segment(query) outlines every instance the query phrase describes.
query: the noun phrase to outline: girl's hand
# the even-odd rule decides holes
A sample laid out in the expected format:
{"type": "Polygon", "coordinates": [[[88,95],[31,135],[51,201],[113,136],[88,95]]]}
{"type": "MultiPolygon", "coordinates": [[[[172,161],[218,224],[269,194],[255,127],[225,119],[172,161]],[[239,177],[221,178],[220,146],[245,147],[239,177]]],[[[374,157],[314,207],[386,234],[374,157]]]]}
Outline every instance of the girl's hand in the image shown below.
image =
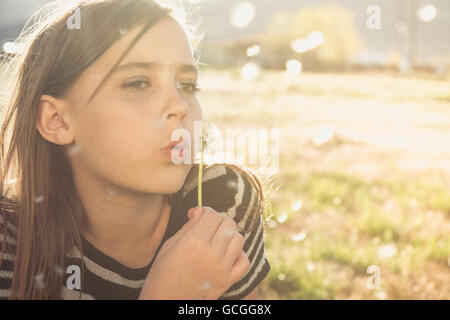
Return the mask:
{"type": "Polygon", "coordinates": [[[244,238],[239,232],[233,219],[219,214],[210,207],[195,207],[188,210],[189,221],[172,237],[165,242],[156,257],[142,288],[139,299],[175,300],[196,299],[217,299],[246,273],[250,266],[249,260],[242,248],[244,244],[244,238]]]}

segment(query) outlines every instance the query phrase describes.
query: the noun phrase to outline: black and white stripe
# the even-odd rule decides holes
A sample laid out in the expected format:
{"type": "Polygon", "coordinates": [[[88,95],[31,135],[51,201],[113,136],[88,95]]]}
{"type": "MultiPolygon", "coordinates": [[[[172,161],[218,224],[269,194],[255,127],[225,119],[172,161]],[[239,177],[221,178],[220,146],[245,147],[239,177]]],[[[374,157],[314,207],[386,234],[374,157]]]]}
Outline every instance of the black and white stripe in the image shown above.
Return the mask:
{"type": "MultiPolygon", "coordinates": [[[[257,210],[256,205],[259,200],[257,191],[246,177],[232,167],[224,164],[205,167],[203,177],[203,205],[208,206],[220,213],[233,218],[241,229],[248,227],[254,220],[253,229],[248,232],[241,232],[245,240],[243,249],[246,253],[250,261],[250,267],[246,274],[226,291],[219,299],[224,300],[241,299],[250,293],[266,276],[271,268],[264,252],[264,229],[263,218],[257,210]],[[255,213],[260,216],[255,218],[255,213]]],[[[81,299],[137,299],[152,263],[143,268],[133,269],[126,267],[97,249],[82,237],[84,254],[82,258],[80,252],[75,246],[65,257],[64,273],[68,265],[77,265],[81,268],[83,263],[85,268],[81,299]]],[[[177,231],[188,219],[186,213],[190,208],[197,206],[197,174],[189,174],[182,189],[177,193],[166,233],[160,246],[177,231]]],[[[0,267],[0,299],[5,299],[9,296],[13,273],[15,256],[10,253],[4,253],[2,263],[0,267]]],[[[61,289],[61,299],[79,299],[80,289],[69,289],[66,284],[69,274],[66,274],[61,289]]],[[[13,225],[8,222],[7,243],[15,250],[17,230],[13,225]]],[[[0,242],[3,238],[2,220],[0,217],[0,242]]],[[[198,170],[198,165],[193,165],[193,171],[198,170]]],[[[9,214],[2,210],[1,214],[9,214]]]]}

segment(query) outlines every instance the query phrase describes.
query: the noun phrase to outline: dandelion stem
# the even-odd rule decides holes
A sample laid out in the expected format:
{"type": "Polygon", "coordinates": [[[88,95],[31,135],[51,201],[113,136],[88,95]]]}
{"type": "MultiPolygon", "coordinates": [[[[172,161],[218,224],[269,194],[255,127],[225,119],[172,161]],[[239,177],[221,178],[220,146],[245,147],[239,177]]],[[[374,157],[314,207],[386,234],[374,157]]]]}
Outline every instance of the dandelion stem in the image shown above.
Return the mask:
{"type": "Polygon", "coordinates": [[[203,143],[203,133],[201,136],[200,144],[201,150],[201,154],[199,167],[198,182],[198,206],[202,207],[202,184],[203,166],[203,150],[204,152],[203,143]]]}

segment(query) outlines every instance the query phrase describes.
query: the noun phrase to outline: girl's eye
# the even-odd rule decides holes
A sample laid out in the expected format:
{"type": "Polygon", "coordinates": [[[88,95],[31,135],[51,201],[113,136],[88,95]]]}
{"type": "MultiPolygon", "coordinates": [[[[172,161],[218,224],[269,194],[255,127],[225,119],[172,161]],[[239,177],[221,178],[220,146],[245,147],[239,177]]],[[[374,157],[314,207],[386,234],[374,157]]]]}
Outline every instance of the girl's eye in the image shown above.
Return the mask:
{"type": "MultiPolygon", "coordinates": [[[[148,80],[139,79],[141,80],[136,80],[125,84],[124,83],[123,88],[128,89],[135,92],[140,92],[144,91],[150,84],[148,80]]],[[[176,86],[178,89],[182,89],[186,91],[187,93],[192,94],[192,95],[201,90],[196,82],[190,82],[182,83],[176,82],[176,86]]]]}
{"type": "Polygon", "coordinates": [[[180,87],[190,94],[192,94],[192,95],[201,90],[201,89],[196,82],[178,83],[177,81],[177,88],[181,88],[180,87]]]}
{"type": "Polygon", "coordinates": [[[124,86],[123,84],[123,88],[128,89],[129,89],[132,91],[140,92],[144,90],[149,83],[149,81],[147,80],[137,80],[125,84],[124,86]]]}

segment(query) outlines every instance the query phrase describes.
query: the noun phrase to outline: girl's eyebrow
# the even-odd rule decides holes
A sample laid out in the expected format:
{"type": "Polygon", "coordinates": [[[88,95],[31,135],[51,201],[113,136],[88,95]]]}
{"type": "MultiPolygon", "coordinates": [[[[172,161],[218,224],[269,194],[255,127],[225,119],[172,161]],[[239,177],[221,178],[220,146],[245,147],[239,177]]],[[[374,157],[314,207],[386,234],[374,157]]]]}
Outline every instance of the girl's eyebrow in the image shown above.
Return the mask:
{"type": "MultiPolygon", "coordinates": [[[[162,64],[158,62],[141,62],[138,61],[134,62],[130,62],[119,66],[111,73],[113,74],[117,72],[121,72],[132,69],[145,69],[150,71],[153,70],[158,70],[162,69],[162,64]]],[[[195,66],[191,64],[186,64],[182,63],[176,65],[175,68],[177,72],[182,73],[191,72],[198,76],[198,68],[195,66]]]]}

